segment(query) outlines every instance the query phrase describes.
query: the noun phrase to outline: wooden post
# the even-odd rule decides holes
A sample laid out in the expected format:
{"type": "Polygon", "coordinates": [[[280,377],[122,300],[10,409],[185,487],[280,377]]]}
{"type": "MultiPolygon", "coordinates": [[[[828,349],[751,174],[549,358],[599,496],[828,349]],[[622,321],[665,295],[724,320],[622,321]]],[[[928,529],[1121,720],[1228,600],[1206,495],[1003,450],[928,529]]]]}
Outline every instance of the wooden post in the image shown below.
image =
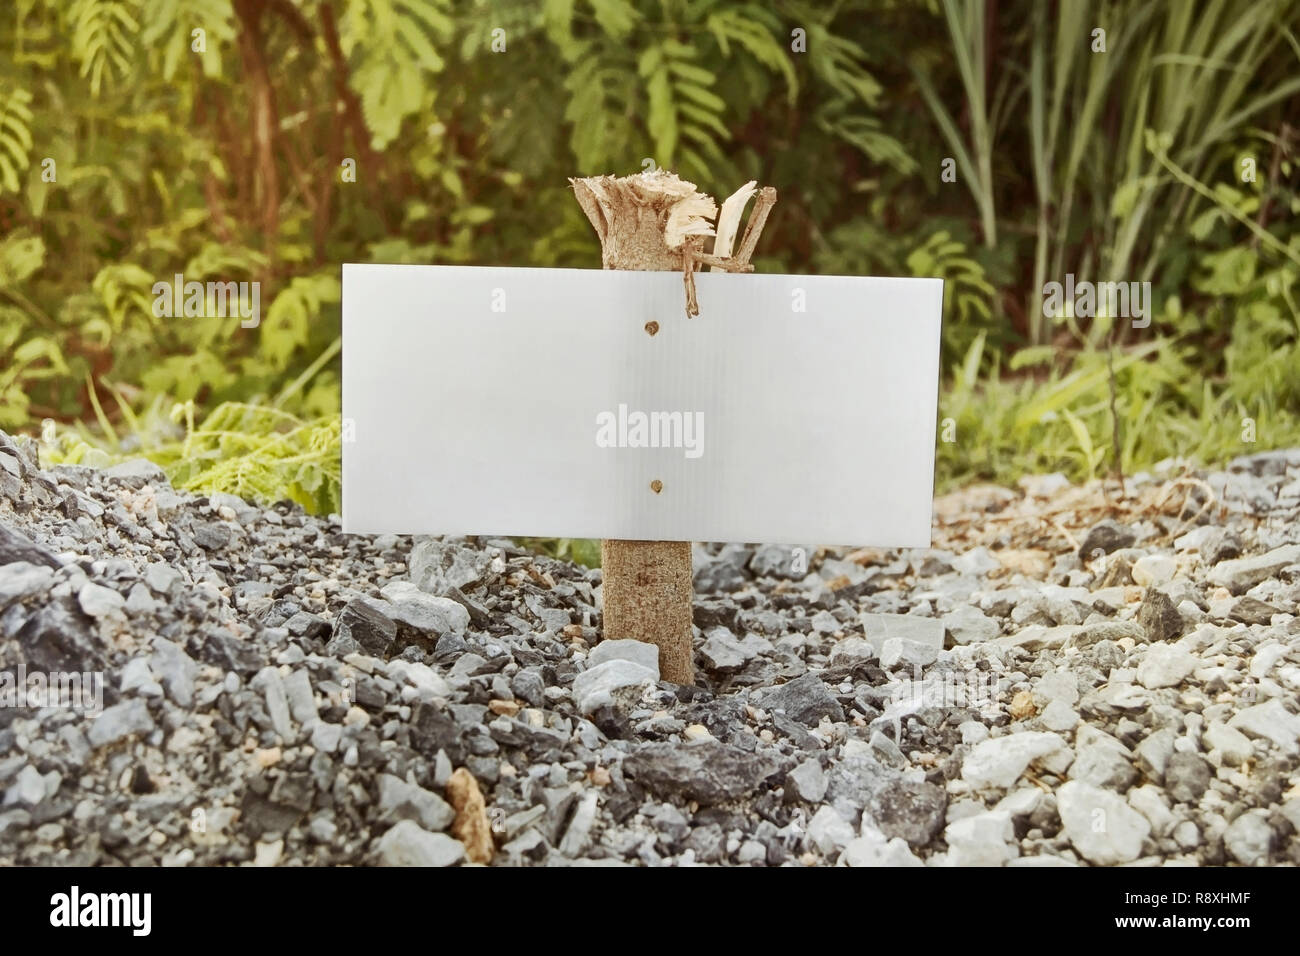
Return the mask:
{"type": "MultiPolygon", "coordinates": [[[[717,224],[726,248],[715,247],[711,256],[701,252],[706,237],[715,235],[713,221],[718,211],[715,201],[672,173],[658,170],[626,177],[601,176],[571,180],[577,200],[600,237],[604,269],[680,271],[685,275],[687,315],[696,315],[694,273],[701,263],[736,271],[749,271],[748,259],[776,192],[765,188],[742,243],[743,260],[726,260],[744,202],[753,191],[753,182],[737,192],[736,201],[724,204],[727,222],[717,224]]],[[[603,639],[633,639],[658,645],[661,678],[681,685],[694,683],[692,640],[693,600],[691,549],[690,542],[603,540],[603,639]]],[[[646,494],[658,494],[661,489],[647,487],[646,494]]]]}

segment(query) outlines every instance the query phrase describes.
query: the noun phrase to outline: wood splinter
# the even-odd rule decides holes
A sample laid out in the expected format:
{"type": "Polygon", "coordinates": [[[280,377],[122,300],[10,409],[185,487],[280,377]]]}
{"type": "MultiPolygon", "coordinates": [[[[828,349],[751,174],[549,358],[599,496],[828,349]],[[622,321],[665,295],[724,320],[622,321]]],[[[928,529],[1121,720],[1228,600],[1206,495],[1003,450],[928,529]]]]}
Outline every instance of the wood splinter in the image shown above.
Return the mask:
{"type": "MultiPolygon", "coordinates": [[[[753,272],[750,261],[777,192],[769,186],[757,191],[757,199],[736,256],[730,255],[745,204],[756,191],[754,181],[745,184],[723,203],[720,212],[715,201],[672,173],[658,170],[624,177],[604,176],[570,179],[576,198],[600,239],[603,268],[683,272],[688,317],[700,314],[693,273],[703,264],[716,271],[753,272]],[[711,252],[704,252],[705,238],[715,237],[711,252]]],[[[679,684],[694,684],[692,641],[693,597],[690,541],[638,541],[602,540],[603,639],[633,639],[658,645],[661,678],[679,684]]],[[[650,489],[657,495],[664,485],[656,478],[650,489]]],[[[647,322],[646,331],[653,336],[659,325],[647,322]]]]}
{"type": "Polygon", "coordinates": [[[682,258],[687,305],[686,312],[688,318],[699,314],[694,275],[700,265],[709,265],[712,271],[747,273],[754,271],[750,261],[769,213],[776,200],[776,190],[772,187],[764,187],[760,190],[737,255],[731,257],[731,249],[745,204],[755,191],[755,182],[751,180],[726,199],[718,216],[713,253],[703,253],[703,236],[692,237],[683,243],[682,258]]]}

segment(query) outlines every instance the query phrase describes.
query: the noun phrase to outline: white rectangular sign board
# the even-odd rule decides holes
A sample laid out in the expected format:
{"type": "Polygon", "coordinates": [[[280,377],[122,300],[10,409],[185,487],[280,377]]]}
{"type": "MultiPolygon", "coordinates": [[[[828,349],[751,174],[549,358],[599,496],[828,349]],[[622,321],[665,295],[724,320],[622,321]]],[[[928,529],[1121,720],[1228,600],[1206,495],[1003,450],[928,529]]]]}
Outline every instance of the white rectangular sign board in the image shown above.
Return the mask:
{"type": "Polygon", "coordinates": [[[343,265],[343,522],[345,531],[925,547],[930,544],[942,296],[942,280],[714,273],[696,274],[700,315],[686,318],[682,274],[666,272],[351,264],[343,265]]]}

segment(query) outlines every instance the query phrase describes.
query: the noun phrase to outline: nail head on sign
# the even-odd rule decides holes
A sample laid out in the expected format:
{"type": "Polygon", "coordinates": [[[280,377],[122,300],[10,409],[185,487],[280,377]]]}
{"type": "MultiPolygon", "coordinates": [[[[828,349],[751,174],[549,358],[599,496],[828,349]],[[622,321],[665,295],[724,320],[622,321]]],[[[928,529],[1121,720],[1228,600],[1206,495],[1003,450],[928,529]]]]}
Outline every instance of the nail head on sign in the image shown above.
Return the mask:
{"type": "Polygon", "coordinates": [[[663,485],[662,481],[655,479],[650,484],[650,488],[654,493],[658,494],[662,491],[663,485]]]}
{"type": "Polygon", "coordinates": [[[659,330],[659,324],[653,320],[646,323],[644,327],[647,332],[650,336],[654,336],[659,330]]]}

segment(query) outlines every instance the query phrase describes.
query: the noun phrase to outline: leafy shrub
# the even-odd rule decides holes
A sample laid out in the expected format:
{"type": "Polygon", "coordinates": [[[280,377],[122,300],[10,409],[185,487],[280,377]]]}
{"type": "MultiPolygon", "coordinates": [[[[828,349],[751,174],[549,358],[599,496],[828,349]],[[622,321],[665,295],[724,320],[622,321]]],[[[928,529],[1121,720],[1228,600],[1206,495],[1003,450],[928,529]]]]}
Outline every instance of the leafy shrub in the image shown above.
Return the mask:
{"type": "Polygon", "coordinates": [[[567,187],[567,177],[664,166],[721,195],[750,178],[776,186],[780,197],[756,260],[762,271],[941,276],[946,279],[942,416],[954,419],[958,441],[938,447],[941,482],[1012,477],[1027,469],[1064,468],[1079,478],[1111,469],[1114,438],[1126,471],[1178,454],[1210,461],[1295,440],[1300,411],[1294,103],[1300,86],[1294,67],[1299,0],[1252,0],[1204,5],[1127,0],[1108,3],[958,0],[724,2],[720,0],[276,0],[19,0],[0,15],[0,428],[34,431],[54,421],[71,459],[154,454],[183,485],[337,508],[339,262],[369,261],[596,267],[598,244],[567,187]],[[1151,280],[1158,308],[1148,330],[1042,313],[1042,286],[1068,272],[1093,280],[1151,280]],[[263,316],[255,329],[229,317],[155,315],[155,285],[179,274],[187,281],[258,282],[263,316]],[[1242,418],[1258,423],[1257,445],[1242,441],[1242,418]],[[1096,27],[1106,27],[1106,52],[1094,52],[1096,27]],[[191,408],[174,424],[165,409],[191,408]]]}

